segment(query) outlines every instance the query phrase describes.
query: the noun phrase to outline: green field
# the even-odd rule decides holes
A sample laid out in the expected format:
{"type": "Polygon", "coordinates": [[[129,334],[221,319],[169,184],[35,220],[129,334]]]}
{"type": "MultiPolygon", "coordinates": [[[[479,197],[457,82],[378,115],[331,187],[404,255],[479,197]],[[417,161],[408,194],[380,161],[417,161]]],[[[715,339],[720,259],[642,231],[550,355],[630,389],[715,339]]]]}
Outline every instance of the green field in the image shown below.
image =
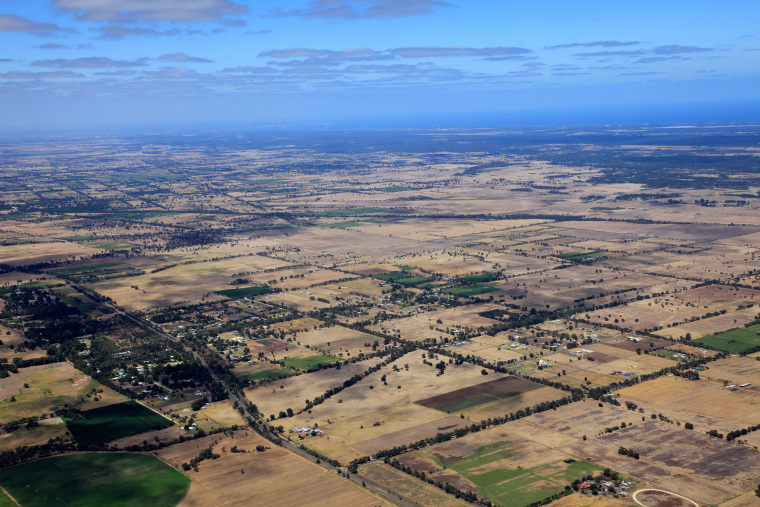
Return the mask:
{"type": "Polygon", "coordinates": [[[491,283],[479,284],[445,289],[444,292],[455,295],[468,297],[486,293],[498,291],[499,289],[495,287],[496,283],[491,283]]]}
{"type": "Polygon", "coordinates": [[[477,283],[488,282],[496,280],[499,276],[495,273],[486,272],[486,273],[462,276],[459,281],[470,283],[477,283]]]}
{"type": "Polygon", "coordinates": [[[400,272],[394,272],[376,275],[375,278],[385,281],[400,284],[406,286],[415,286],[424,283],[431,282],[432,280],[428,278],[411,274],[407,272],[404,271],[400,272]]]}
{"type": "Polygon", "coordinates": [[[78,273],[82,273],[104,269],[123,265],[126,262],[120,261],[115,262],[109,262],[96,264],[66,267],[49,269],[48,271],[55,274],[66,275],[78,273]]]}
{"type": "Polygon", "coordinates": [[[574,262],[579,263],[589,263],[597,260],[606,256],[606,252],[598,250],[594,251],[587,251],[569,252],[557,255],[557,257],[574,262]]]}
{"type": "Polygon", "coordinates": [[[278,369],[271,369],[265,370],[251,374],[240,376],[239,378],[243,380],[252,380],[250,381],[265,379],[281,379],[286,378],[294,374],[294,371],[290,368],[280,368],[278,369]]]}
{"type": "Polygon", "coordinates": [[[215,293],[234,299],[238,298],[251,297],[266,294],[271,292],[271,288],[264,286],[252,286],[250,287],[238,287],[233,289],[229,289],[217,291],[215,293]]]}
{"type": "Polygon", "coordinates": [[[754,325],[749,327],[732,330],[712,336],[707,336],[694,340],[693,343],[701,343],[722,350],[732,353],[741,353],[750,348],[760,345],[760,325],[754,325]]]}
{"type": "Polygon", "coordinates": [[[455,456],[443,456],[435,452],[435,446],[417,453],[432,460],[440,465],[456,472],[476,485],[479,495],[505,507],[522,507],[533,502],[539,501],[564,490],[564,486],[584,475],[600,471],[603,468],[587,462],[577,461],[569,464],[562,461],[547,462],[531,468],[519,468],[520,456],[514,449],[511,441],[502,441],[484,445],[471,454],[463,457],[455,456]]]}
{"type": "Polygon", "coordinates": [[[92,409],[81,413],[82,418],[67,421],[67,427],[77,441],[86,445],[115,440],[123,437],[137,434],[157,428],[170,426],[174,424],[168,419],[134,401],[125,402],[92,409]]]}
{"type": "MultiPolygon", "coordinates": [[[[114,507],[144,505],[153,507],[174,506],[182,500],[190,486],[190,479],[157,458],[147,455],[120,453],[87,453],[59,456],[33,461],[0,470],[0,483],[18,503],[26,507],[44,507],[54,505],[77,507],[114,507]]],[[[0,502],[0,507],[7,504],[0,502]]]]}
{"type": "Polygon", "coordinates": [[[14,503],[12,499],[5,494],[4,492],[0,492],[0,507],[16,507],[16,503],[14,503]]]}
{"type": "Polygon", "coordinates": [[[293,358],[284,358],[281,362],[284,366],[297,369],[308,370],[315,368],[321,365],[331,364],[337,362],[339,359],[329,356],[320,354],[312,356],[293,358]]]}

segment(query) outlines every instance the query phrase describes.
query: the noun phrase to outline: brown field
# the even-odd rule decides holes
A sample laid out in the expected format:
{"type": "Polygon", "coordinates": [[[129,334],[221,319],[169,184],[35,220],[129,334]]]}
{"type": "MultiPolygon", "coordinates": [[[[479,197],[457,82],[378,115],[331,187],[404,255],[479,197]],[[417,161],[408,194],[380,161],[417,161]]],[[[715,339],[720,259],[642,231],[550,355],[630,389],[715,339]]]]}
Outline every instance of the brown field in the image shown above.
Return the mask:
{"type": "Polygon", "coordinates": [[[445,329],[447,327],[476,329],[481,326],[489,327],[499,322],[479,315],[478,313],[501,307],[494,304],[477,304],[469,306],[419,313],[407,318],[398,319],[367,327],[376,331],[395,332],[400,332],[403,339],[408,340],[417,340],[433,337],[437,338],[450,337],[447,333],[435,330],[435,328],[445,329]],[[440,318],[442,324],[436,323],[440,318]]]}
{"type": "Polygon", "coordinates": [[[56,418],[58,420],[57,424],[44,424],[45,421],[41,421],[39,426],[27,429],[23,426],[19,429],[10,433],[0,432],[0,451],[11,451],[23,446],[41,445],[48,443],[49,439],[55,439],[59,437],[63,439],[68,439],[72,438],[67,434],[67,429],[60,419],[56,418]]]}
{"type": "MultiPolygon", "coordinates": [[[[29,388],[22,388],[20,393],[15,396],[16,402],[7,399],[0,402],[0,423],[27,417],[35,417],[62,407],[65,403],[84,410],[128,400],[125,396],[119,394],[77,370],[67,362],[24,368],[20,369],[18,376],[22,378],[24,382],[29,384],[29,388]],[[85,396],[94,388],[101,389],[105,392],[97,394],[101,399],[97,402],[85,396]]],[[[0,380],[0,385],[7,381],[16,384],[15,376],[0,380]]]]}
{"type": "MultiPolygon", "coordinates": [[[[621,398],[639,402],[678,421],[693,423],[696,430],[706,431],[714,427],[706,425],[719,421],[723,422],[718,429],[725,432],[755,424],[760,418],[760,409],[757,386],[749,386],[754,389],[741,389],[731,392],[723,386],[723,382],[716,380],[689,381],[678,377],[662,377],[619,390],[621,398]]],[[[710,375],[711,370],[706,370],[705,374],[710,375]]]]}
{"type": "Polygon", "coordinates": [[[644,489],[635,492],[633,496],[634,500],[641,505],[647,507],[698,507],[696,503],[683,497],[678,496],[668,492],[660,490],[648,489],[644,489]]]}
{"type": "Polygon", "coordinates": [[[38,281],[42,278],[50,279],[49,277],[32,274],[23,273],[18,271],[12,271],[0,274],[0,286],[6,286],[29,282],[38,281]]]}
{"type": "Polygon", "coordinates": [[[271,328],[284,331],[301,331],[310,329],[323,323],[315,318],[306,317],[272,324],[271,328]]]}
{"type": "Polygon", "coordinates": [[[443,406],[459,402],[475,397],[482,396],[496,400],[520,395],[524,393],[545,387],[541,385],[518,377],[506,377],[453,391],[422,400],[416,402],[420,405],[429,408],[441,409],[443,406]]]}
{"type": "Polygon", "coordinates": [[[698,288],[647,300],[635,301],[614,308],[610,308],[587,313],[592,321],[614,323],[616,319],[623,325],[636,330],[649,329],[660,326],[667,328],[669,324],[686,321],[694,317],[700,317],[708,313],[724,310],[733,312],[739,304],[760,303],[760,291],[748,289],[738,289],[718,285],[698,288]]]}
{"type": "Polygon", "coordinates": [[[760,472],[760,452],[754,449],[724,442],[695,431],[691,431],[658,421],[646,421],[631,427],[563,447],[563,450],[626,474],[648,480],[655,480],[659,486],[704,503],[717,504],[756,487],[757,477],[760,472]],[[638,460],[618,454],[618,448],[622,446],[640,453],[642,459],[638,460]]]}
{"type": "Polygon", "coordinates": [[[550,308],[571,307],[575,305],[577,300],[592,297],[587,304],[598,304],[601,295],[605,294],[609,301],[634,299],[639,291],[645,291],[664,282],[663,278],[640,273],[618,272],[596,265],[594,266],[573,266],[566,269],[524,275],[505,281],[500,287],[506,299],[520,298],[520,305],[544,309],[548,304],[550,308]],[[611,294],[616,291],[627,291],[621,294],[611,294]]]}
{"type": "Polygon", "coordinates": [[[312,400],[329,389],[342,385],[345,380],[353,376],[364,372],[381,361],[378,357],[367,360],[345,365],[339,369],[329,368],[284,379],[275,381],[253,388],[245,389],[246,398],[256,405],[261,413],[266,415],[276,414],[289,408],[297,411],[303,408],[307,399],[312,400]]]}
{"type": "Polygon", "coordinates": [[[140,445],[145,441],[152,443],[165,443],[173,441],[182,436],[188,436],[188,432],[184,431],[179,425],[175,424],[166,428],[159,430],[154,430],[126,437],[109,442],[109,445],[124,448],[133,445],[140,445]]]}
{"type": "Polygon", "coordinates": [[[212,402],[208,408],[195,412],[196,419],[195,420],[198,427],[207,431],[219,428],[223,428],[230,427],[234,425],[245,426],[245,421],[238,411],[234,409],[229,400],[222,400],[224,401],[212,402]]]}
{"type": "Polygon", "coordinates": [[[433,505],[443,507],[467,507],[468,503],[445,493],[438,488],[397,470],[389,465],[377,462],[373,462],[359,467],[359,475],[381,488],[397,494],[407,502],[421,507],[433,505]]]}
{"type": "Polygon", "coordinates": [[[25,382],[24,378],[17,374],[10,373],[9,377],[0,380],[0,401],[5,400],[15,395],[18,395],[23,387],[25,382]]]}
{"type": "Polygon", "coordinates": [[[696,339],[708,335],[712,335],[736,328],[753,321],[757,318],[760,308],[756,307],[741,309],[743,310],[730,311],[725,314],[696,321],[656,331],[655,334],[672,338],[677,339],[685,337],[687,333],[691,334],[692,339],[696,339]]]}
{"type": "Polygon", "coordinates": [[[462,427],[472,424],[471,422],[458,417],[451,416],[397,431],[386,433],[381,436],[361,441],[352,445],[353,449],[357,450],[365,455],[371,455],[382,450],[415,442],[432,435],[442,432],[449,432],[462,427]]]}
{"type": "Polygon", "coordinates": [[[92,289],[115,300],[120,305],[129,309],[142,310],[155,307],[167,306],[181,302],[201,302],[204,297],[214,300],[223,298],[212,292],[231,288],[226,284],[234,279],[233,275],[246,272],[252,272],[281,267],[288,264],[280,260],[256,255],[252,256],[247,255],[231,259],[195,263],[177,266],[154,273],[99,282],[90,285],[92,289]],[[137,291],[131,286],[138,286],[137,291]]]}
{"type": "Polygon", "coordinates": [[[549,504],[553,507],[629,507],[631,506],[631,502],[624,499],[618,499],[608,496],[603,497],[588,495],[579,495],[576,494],[564,497],[549,504]]]}
{"type": "Polygon", "coordinates": [[[9,246],[0,246],[0,258],[4,264],[16,266],[46,262],[51,262],[68,259],[73,259],[82,256],[90,256],[100,252],[99,249],[82,246],[76,243],[62,241],[58,242],[53,242],[33,243],[9,246]]]}
{"type": "Polygon", "coordinates": [[[221,455],[220,459],[203,461],[198,467],[198,473],[192,470],[186,473],[193,481],[189,492],[180,505],[191,506],[219,505],[242,502],[246,504],[284,506],[311,505],[324,505],[328,498],[343,505],[371,506],[388,504],[363,489],[310,461],[282,448],[276,447],[251,431],[238,430],[233,437],[219,434],[171,446],[157,452],[160,457],[177,467],[195,457],[199,452],[215,442],[214,452],[221,455]],[[228,450],[234,445],[247,452],[241,453],[232,453],[228,450]],[[256,445],[263,445],[270,448],[262,452],[255,451],[256,445]]]}
{"type": "MultiPolygon", "coordinates": [[[[326,433],[325,437],[307,440],[307,444],[340,460],[361,456],[347,447],[356,443],[446,418],[440,411],[413,404],[418,400],[452,391],[458,387],[478,384],[505,376],[497,374],[483,376],[477,367],[467,363],[460,365],[448,365],[444,376],[439,376],[436,367],[422,364],[421,353],[415,352],[405,356],[313,408],[310,414],[303,413],[288,420],[288,426],[306,427],[317,423],[326,433]],[[399,372],[393,371],[392,365],[398,366],[399,372]],[[380,379],[385,374],[387,386],[380,379]]],[[[436,428],[447,424],[433,424],[418,435],[414,435],[414,441],[438,433],[436,428]]]]}
{"type": "Polygon", "coordinates": [[[378,339],[382,345],[382,341],[378,337],[345,327],[337,325],[314,330],[314,329],[304,332],[299,332],[296,337],[297,343],[304,346],[340,357],[355,357],[362,352],[367,353],[372,351],[371,347],[364,346],[368,343],[372,344],[378,339]]]}

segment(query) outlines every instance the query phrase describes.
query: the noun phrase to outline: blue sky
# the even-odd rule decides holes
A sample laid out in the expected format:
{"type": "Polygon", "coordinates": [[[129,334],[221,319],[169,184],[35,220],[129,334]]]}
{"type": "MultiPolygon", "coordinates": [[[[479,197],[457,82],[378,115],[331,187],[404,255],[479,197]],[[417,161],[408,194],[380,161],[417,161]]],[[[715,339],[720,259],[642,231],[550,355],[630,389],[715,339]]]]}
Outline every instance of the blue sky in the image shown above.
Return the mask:
{"type": "Polygon", "coordinates": [[[1,0],[0,5],[0,114],[5,128],[66,127],[179,124],[201,126],[231,122],[259,126],[271,125],[476,123],[481,120],[493,124],[757,121],[760,108],[760,4],[755,0],[708,1],[474,0],[45,0],[1,0]]]}

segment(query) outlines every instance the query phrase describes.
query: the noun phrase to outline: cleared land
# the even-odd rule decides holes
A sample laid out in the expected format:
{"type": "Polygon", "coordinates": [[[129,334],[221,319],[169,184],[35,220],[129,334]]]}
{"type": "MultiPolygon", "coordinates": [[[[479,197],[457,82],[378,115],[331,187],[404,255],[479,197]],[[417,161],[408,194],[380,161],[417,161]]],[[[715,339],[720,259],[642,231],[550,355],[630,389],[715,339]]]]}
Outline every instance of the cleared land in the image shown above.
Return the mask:
{"type": "Polygon", "coordinates": [[[158,452],[159,456],[178,467],[188,462],[210,446],[220,458],[201,461],[197,472],[191,469],[188,473],[193,482],[189,492],[180,505],[187,506],[221,505],[236,502],[257,505],[291,506],[336,504],[368,507],[388,504],[359,486],[312,462],[284,449],[276,447],[251,431],[240,430],[232,433],[214,435],[171,446],[158,452]],[[260,452],[255,450],[258,445],[266,447],[266,451],[260,452]],[[232,446],[236,446],[239,452],[231,453],[232,446]]]}

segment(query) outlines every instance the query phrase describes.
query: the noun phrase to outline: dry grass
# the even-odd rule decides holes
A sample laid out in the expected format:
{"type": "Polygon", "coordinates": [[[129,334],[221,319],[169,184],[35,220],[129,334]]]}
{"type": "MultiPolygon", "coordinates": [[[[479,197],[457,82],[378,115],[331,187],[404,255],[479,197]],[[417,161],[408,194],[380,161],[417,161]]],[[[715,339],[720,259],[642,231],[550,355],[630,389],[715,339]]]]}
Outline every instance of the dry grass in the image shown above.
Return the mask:
{"type": "Polygon", "coordinates": [[[366,490],[293,453],[282,448],[276,447],[251,431],[240,430],[234,433],[234,437],[219,434],[171,446],[158,452],[159,456],[177,467],[195,457],[201,451],[215,442],[214,452],[221,455],[220,459],[203,461],[198,467],[199,472],[191,471],[187,472],[193,482],[187,496],[180,505],[193,506],[220,505],[241,502],[245,504],[287,506],[294,505],[324,505],[328,498],[343,505],[372,506],[386,504],[366,490]],[[271,448],[263,452],[254,451],[258,444],[271,448]],[[230,453],[232,445],[247,452],[241,453],[230,453]]]}

